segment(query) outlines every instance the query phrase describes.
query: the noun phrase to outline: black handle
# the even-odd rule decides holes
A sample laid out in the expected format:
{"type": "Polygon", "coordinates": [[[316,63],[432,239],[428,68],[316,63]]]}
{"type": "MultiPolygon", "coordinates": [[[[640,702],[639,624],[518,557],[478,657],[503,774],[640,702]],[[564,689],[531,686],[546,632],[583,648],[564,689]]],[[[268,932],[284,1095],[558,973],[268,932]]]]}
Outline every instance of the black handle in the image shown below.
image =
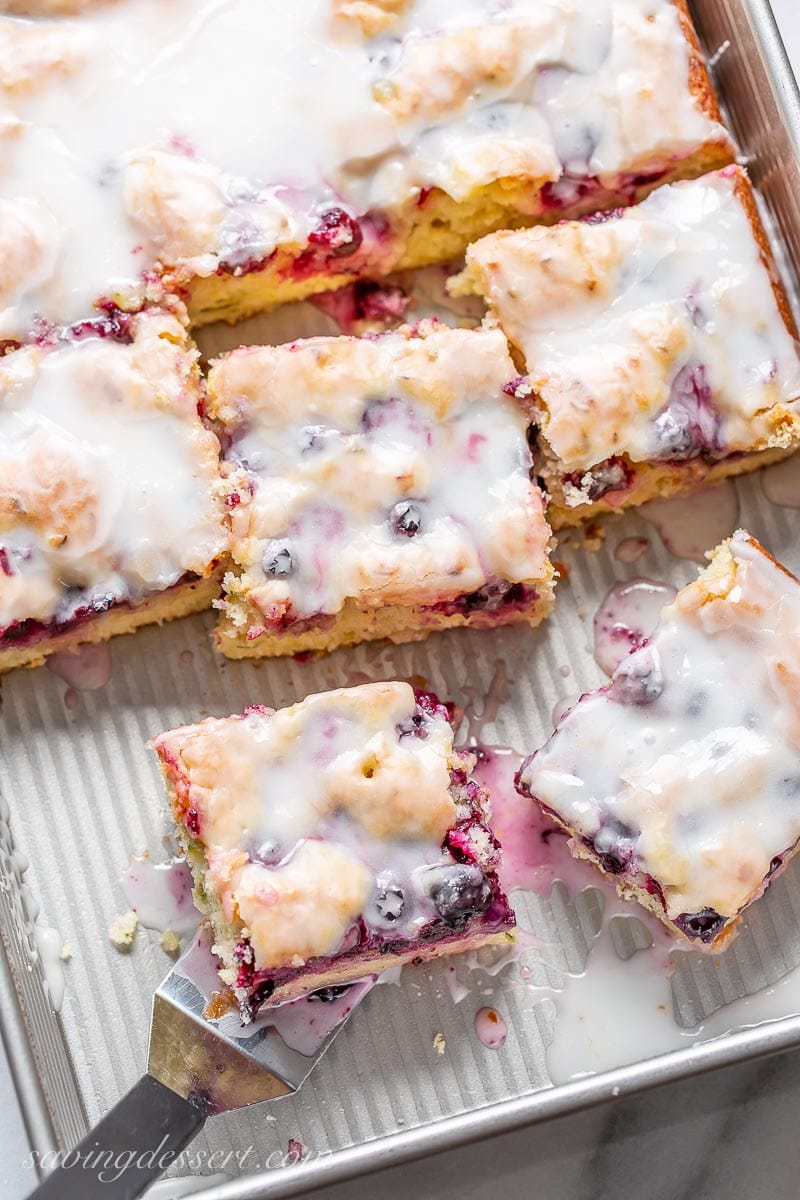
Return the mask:
{"type": "Polygon", "coordinates": [[[28,1200],[134,1200],[166,1170],[204,1124],[205,1113],[149,1075],[145,1075],[82,1141],[30,1196],[28,1200]]]}

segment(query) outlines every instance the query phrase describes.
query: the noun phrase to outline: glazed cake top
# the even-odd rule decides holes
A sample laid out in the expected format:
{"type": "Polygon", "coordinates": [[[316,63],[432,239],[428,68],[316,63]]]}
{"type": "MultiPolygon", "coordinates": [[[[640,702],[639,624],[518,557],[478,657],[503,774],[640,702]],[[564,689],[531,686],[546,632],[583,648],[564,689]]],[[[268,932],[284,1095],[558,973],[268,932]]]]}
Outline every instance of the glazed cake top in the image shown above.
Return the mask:
{"type": "Polygon", "coordinates": [[[660,624],[651,641],[622,661],[609,686],[583,697],[563,719],[548,743],[522,765],[520,784],[558,815],[580,837],[617,862],[616,870],[650,876],[662,890],[666,914],[690,936],[712,941],[724,923],[759,894],[778,859],[800,839],[800,583],[775,562],[749,534],[740,531],[717,551],[709,568],[662,612],[660,624]]]}
{"type": "Polygon", "coordinates": [[[543,430],[549,444],[566,471],[586,470],[623,451],[635,462],[678,461],[704,453],[711,457],[759,447],[779,431],[788,405],[800,398],[800,367],[796,346],[780,309],[751,219],[752,193],[740,167],[660,188],[639,205],[611,216],[488,236],[469,249],[467,275],[486,299],[507,336],[524,353],[530,385],[541,400],[543,430]]]}
{"type": "Polygon", "coordinates": [[[431,604],[472,593],[490,582],[540,582],[548,578],[547,549],[549,534],[538,489],[531,483],[526,414],[502,389],[516,374],[500,331],[455,330],[426,322],[375,338],[318,337],[286,346],[243,348],[217,361],[209,376],[209,415],[224,422],[233,554],[242,574],[226,581],[228,617],[237,625],[250,620],[237,606],[239,596],[256,607],[266,628],[280,628],[293,620],[339,612],[348,596],[363,604],[431,604]]]}
{"type": "Polygon", "coordinates": [[[0,359],[0,636],[18,621],[66,622],[87,612],[102,612],[115,601],[137,601],[176,582],[187,572],[205,574],[224,546],[220,499],[213,494],[219,484],[218,443],[203,427],[197,413],[199,394],[195,357],[183,348],[183,327],[169,315],[153,312],[134,318],[135,339],[128,345],[92,335],[50,346],[28,346],[0,359]]]}
{"type": "MultiPolygon", "coordinates": [[[[175,791],[177,814],[203,851],[207,865],[203,887],[220,901],[228,922],[242,921],[259,969],[301,965],[306,959],[329,955],[342,948],[348,931],[360,916],[371,933],[409,939],[433,919],[455,920],[442,911],[446,895],[454,896],[458,879],[480,890],[484,880],[479,868],[457,863],[442,843],[459,818],[476,815],[471,808],[465,813],[451,790],[451,771],[465,770],[463,761],[453,753],[453,732],[446,709],[423,693],[418,699],[409,684],[398,682],[371,684],[311,696],[286,710],[250,709],[240,717],[208,720],[158,736],[153,742],[175,791]]],[[[483,851],[488,863],[495,854],[487,839],[483,851]]]]}
{"type": "MultiPolygon", "coordinates": [[[[690,50],[672,0],[400,0],[306,0],[266,5],[258,0],[112,0],[104,4],[72,4],[81,15],[42,21],[0,16],[0,340],[24,336],[34,314],[65,324],[87,314],[94,299],[130,293],[143,271],[161,261],[206,276],[220,266],[240,270],[285,243],[305,243],[310,234],[342,255],[353,255],[363,235],[373,261],[381,252],[380,225],[367,221],[353,238],[345,225],[331,230],[325,210],[342,204],[353,215],[392,209],[435,185],[459,200],[505,175],[556,182],[565,174],[609,177],[668,162],[710,141],[729,143],[689,88],[690,50]]],[[[14,11],[53,11],[53,5],[19,2],[14,11]]]]}

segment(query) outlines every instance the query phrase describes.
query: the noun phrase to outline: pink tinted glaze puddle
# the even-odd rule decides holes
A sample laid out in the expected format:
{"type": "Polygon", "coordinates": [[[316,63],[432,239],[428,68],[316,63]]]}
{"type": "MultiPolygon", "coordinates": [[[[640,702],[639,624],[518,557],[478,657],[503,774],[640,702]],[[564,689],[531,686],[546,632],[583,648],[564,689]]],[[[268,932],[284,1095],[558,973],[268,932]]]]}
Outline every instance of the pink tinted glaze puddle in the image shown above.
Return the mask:
{"type": "Polygon", "coordinates": [[[171,931],[180,936],[190,935],[196,928],[201,916],[193,904],[191,871],[183,859],[174,859],[164,863],[156,863],[147,858],[132,860],[122,880],[123,889],[129,905],[136,913],[141,925],[162,932],[171,931]]]}
{"type": "Polygon", "coordinates": [[[767,469],[761,473],[762,490],[768,501],[781,507],[800,508],[800,454],[767,469]]]}
{"type": "Polygon", "coordinates": [[[610,676],[622,660],[633,650],[639,647],[653,631],[658,623],[661,609],[675,598],[676,589],[670,585],[641,578],[615,584],[604,598],[594,618],[594,657],[601,669],[610,676]]]}
{"type": "MultiPolygon", "coordinates": [[[[70,689],[78,692],[96,690],[108,684],[111,673],[111,658],[108,643],[87,644],[76,651],[61,651],[50,656],[46,662],[47,668],[67,683],[70,689]]],[[[64,699],[68,707],[74,707],[76,701],[64,699]]]]}
{"type": "Polygon", "coordinates": [[[508,1032],[506,1023],[502,1016],[493,1008],[483,1007],[475,1014],[475,1028],[476,1034],[483,1045],[491,1049],[498,1049],[504,1045],[508,1032]]]}
{"type": "Polygon", "coordinates": [[[614,556],[616,560],[622,563],[629,564],[636,562],[644,555],[649,548],[651,543],[648,538],[640,537],[631,537],[622,540],[617,546],[615,550],[614,556]]]}
{"type": "Polygon", "coordinates": [[[492,827],[502,847],[502,855],[499,876],[501,884],[507,895],[517,889],[548,896],[556,880],[565,881],[572,892],[597,883],[597,872],[586,862],[573,858],[566,845],[566,836],[530,799],[520,796],[514,786],[514,776],[522,761],[522,756],[507,748],[495,746],[478,746],[479,758],[474,775],[477,781],[489,790],[492,810],[492,827]]]}
{"type": "Polygon", "coordinates": [[[64,694],[64,703],[67,708],[71,710],[76,709],[79,699],[78,694],[74,688],[68,687],[64,694]]]}
{"type": "Polygon", "coordinates": [[[739,518],[739,501],[734,484],[729,480],[717,485],[670,499],[649,501],[640,510],[640,515],[657,529],[666,548],[676,557],[704,563],[706,553],[735,531],[739,518]]]}
{"type": "MultiPolygon", "coordinates": [[[[281,1006],[262,1018],[265,1025],[272,1026],[288,1047],[307,1057],[315,1055],[339,1023],[350,1014],[377,982],[373,977],[355,983],[339,997],[327,1002],[305,999],[297,1000],[281,1006]]],[[[259,1022],[254,1025],[246,1026],[249,1037],[259,1022]]]]}

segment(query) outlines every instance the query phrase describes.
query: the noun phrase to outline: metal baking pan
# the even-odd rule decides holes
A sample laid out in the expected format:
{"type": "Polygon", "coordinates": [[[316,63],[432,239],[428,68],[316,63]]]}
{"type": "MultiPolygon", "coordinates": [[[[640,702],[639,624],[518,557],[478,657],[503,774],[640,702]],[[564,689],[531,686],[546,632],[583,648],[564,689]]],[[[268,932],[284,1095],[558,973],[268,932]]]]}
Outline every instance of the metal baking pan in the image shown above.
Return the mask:
{"type": "MultiPolygon", "coordinates": [[[[358,679],[424,676],[437,691],[463,703],[488,694],[497,678],[507,677],[502,703],[482,716],[481,740],[525,749],[546,739],[554,703],[600,681],[590,652],[591,616],[606,589],[621,576],[639,574],[681,585],[694,576],[694,565],[671,557],[638,513],[615,520],[598,554],[558,550],[570,573],[560,587],[557,615],[540,631],[454,632],[408,647],[363,646],[318,662],[221,663],[209,647],[210,615],[144,630],[112,643],[113,674],[106,688],[65,700],[64,684],[48,671],[18,672],[3,680],[0,714],[0,1030],[8,1051],[31,1143],[40,1154],[70,1145],[136,1080],[143,1065],[151,995],[170,964],[155,938],[140,934],[133,952],[124,957],[108,942],[108,925],[127,905],[120,883],[132,852],[162,856],[167,829],[158,772],[143,743],[153,732],[209,714],[227,714],[255,701],[283,705],[305,694],[358,679]],[[635,568],[623,568],[612,552],[620,539],[645,533],[653,545],[635,568]],[[56,954],[62,940],[72,947],[72,959],[63,965],[56,954]],[[62,972],[67,986],[59,1013],[53,1010],[62,972]]],[[[549,897],[524,896],[525,924],[540,936],[542,948],[528,951],[529,979],[544,969],[544,990],[522,981],[518,963],[466,967],[468,991],[455,1003],[445,963],[405,971],[402,985],[377,988],[361,1005],[298,1095],[213,1121],[192,1149],[191,1168],[222,1170],[231,1180],[202,1193],[209,1200],[288,1196],[678,1078],[800,1045],[800,983],[791,972],[800,962],[800,861],[796,861],[753,909],[742,933],[719,961],[679,954],[659,1053],[642,1055],[635,1044],[585,1060],[589,1075],[554,1085],[547,1061],[559,1037],[573,1039],[574,1004],[560,1005],[559,981],[594,972],[597,892],[569,893],[558,885],[549,897]],[[489,1002],[507,1015],[510,1036],[501,1052],[484,1049],[474,1035],[474,1010],[489,1002]],[[271,1170],[292,1137],[314,1152],[303,1164],[271,1170]],[[209,1153],[248,1150],[242,1170],[232,1160],[209,1167],[209,1153]],[[444,1054],[433,1042],[444,1034],[444,1054]]],[[[766,0],[695,0],[691,5],[729,120],[760,194],[791,292],[800,296],[800,96],[766,0]]],[[[758,476],[737,483],[742,521],[794,570],[800,568],[795,513],[768,505],[758,476]]],[[[637,999],[636,975],[620,949],[613,969],[616,991],[637,999]]]]}

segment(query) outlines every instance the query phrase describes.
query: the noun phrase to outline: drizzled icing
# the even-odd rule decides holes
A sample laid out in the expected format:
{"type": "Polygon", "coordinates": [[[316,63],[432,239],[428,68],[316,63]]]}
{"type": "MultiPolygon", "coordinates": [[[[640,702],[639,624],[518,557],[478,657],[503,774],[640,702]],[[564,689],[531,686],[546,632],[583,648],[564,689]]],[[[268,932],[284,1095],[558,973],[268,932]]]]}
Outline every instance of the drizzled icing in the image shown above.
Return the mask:
{"type": "MultiPolygon", "coordinates": [[[[432,186],[463,200],[500,178],[535,179],[564,189],[552,197],[553,208],[568,202],[581,184],[657,172],[709,142],[728,150],[728,138],[689,88],[690,50],[672,0],[468,0],[454,7],[448,0],[304,0],[267,6],[260,0],[117,0],[102,5],[75,5],[81,16],[42,23],[0,16],[0,338],[24,334],[35,313],[63,323],[85,316],[95,298],[135,291],[142,272],[160,263],[182,264],[189,275],[248,269],[280,246],[304,247],[315,232],[343,261],[363,247],[368,259],[401,257],[404,226],[432,186]],[[366,221],[352,236],[328,241],[326,212],[344,204],[345,215],[389,214],[397,246],[386,248],[385,220],[366,221]]],[[[18,3],[16,9],[43,12],[43,5],[18,3]]]]}
{"type": "Polygon", "coordinates": [[[788,444],[793,414],[786,408],[800,396],[800,365],[795,344],[781,314],[748,210],[749,186],[740,168],[730,168],[693,181],[677,183],[654,192],[641,205],[610,217],[490,236],[469,250],[467,264],[509,339],[525,353],[530,386],[540,400],[544,436],[565,471],[578,473],[570,503],[584,500],[579,473],[624,453],[634,462],[681,461],[701,455],[714,459],[736,451],[788,444]]]}
{"type": "Polygon", "coordinates": [[[181,324],[166,315],[154,313],[136,318],[134,341],[128,346],[96,337],[44,347],[26,347],[0,359],[0,632],[27,620],[63,625],[81,612],[101,612],[117,601],[136,602],[179,581],[187,572],[204,576],[224,545],[220,504],[212,493],[218,473],[218,446],[215,437],[204,429],[197,414],[198,388],[194,356],[183,348],[181,324]]]}
{"type": "Polygon", "coordinates": [[[250,637],[320,613],[338,613],[348,596],[365,605],[441,603],[494,584],[541,583],[548,577],[547,531],[540,492],[531,482],[525,412],[501,390],[515,373],[500,331],[451,330],[429,323],[374,339],[318,338],[284,347],[242,349],[219,361],[209,378],[209,411],[226,425],[233,556],[241,572],[226,578],[226,614],[233,627],[250,626],[250,637]]]}
{"type": "Polygon", "coordinates": [[[709,569],[663,610],[659,627],[651,641],[621,662],[609,686],[582,698],[566,715],[548,743],[522,765],[519,784],[569,827],[580,850],[587,847],[618,880],[649,892],[667,919],[689,937],[709,943],[727,931],[725,923],[758,895],[800,837],[800,585],[742,530],[719,549],[709,569]]]}
{"type": "Polygon", "coordinates": [[[177,814],[193,839],[202,845],[205,862],[204,891],[217,897],[227,922],[247,936],[256,970],[302,965],[304,961],[351,948],[364,938],[353,927],[360,920],[370,936],[386,941],[415,938],[434,921],[446,932],[488,907],[493,892],[482,871],[493,868],[497,855],[490,833],[481,822],[481,791],[474,783],[465,798],[454,792],[454,774],[466,781],[467,760],[453,752],[453,732],[445,709],[402,682],[366,685],[315,695],[285,710],[250,709],[241,717],[209,720],[162,735],[153,741],[176,790],[177,814]],[[457,859],[446,846],[454,836],[459,846],[457,859]]]}

